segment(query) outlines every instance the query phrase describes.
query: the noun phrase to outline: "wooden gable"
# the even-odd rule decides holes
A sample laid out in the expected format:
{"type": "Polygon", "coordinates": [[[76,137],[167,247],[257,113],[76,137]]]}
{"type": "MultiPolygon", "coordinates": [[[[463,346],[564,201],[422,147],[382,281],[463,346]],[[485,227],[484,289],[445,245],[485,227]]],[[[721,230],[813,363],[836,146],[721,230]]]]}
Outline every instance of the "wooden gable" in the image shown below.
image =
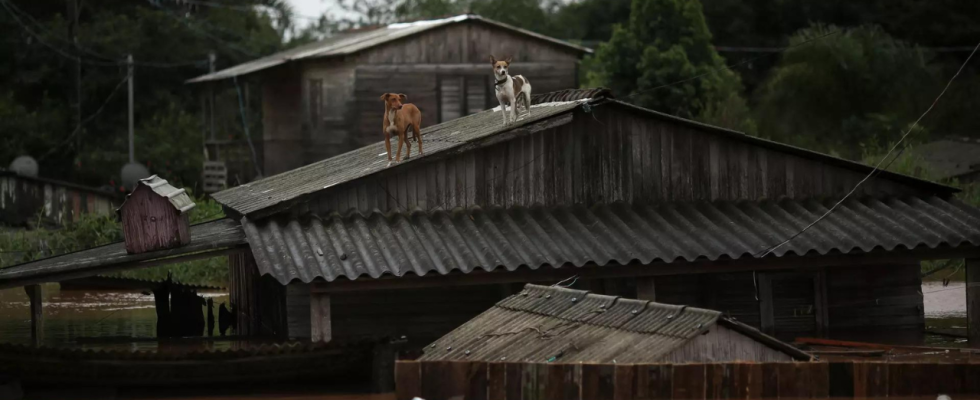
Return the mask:
{"type": "MultiPolygon", "coordinates": [[[[471,207],[551,205],[624,201],[653,203],[675,201],[748,200],[840,196],[846,193],[868,173],[867,169],[846,161],[655,113],[614,102],[593,106],[591,112],[576,110],[573,115],[557,116],[538,123],[539,131],[461,153],[424,159],[345,183],[313,195],[299,211],[320,213],[358,211],[432,210],[471,207]]],[[[870,179],[856,193],[875,196],[924,194],[936,191],[922,181],[890,175],[870,179]]]]}

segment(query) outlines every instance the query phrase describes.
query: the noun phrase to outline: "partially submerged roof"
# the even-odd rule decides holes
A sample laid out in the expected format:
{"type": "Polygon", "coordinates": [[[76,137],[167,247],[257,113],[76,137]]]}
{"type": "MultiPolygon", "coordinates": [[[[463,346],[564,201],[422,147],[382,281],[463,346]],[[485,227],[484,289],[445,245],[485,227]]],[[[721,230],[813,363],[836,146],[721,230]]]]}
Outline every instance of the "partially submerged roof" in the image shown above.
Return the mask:
{"type": "MultiPolygon", "coordinates": [[[[260,272],[274,276],[279,282],[348,279],[371,277],[461,273],[501,269],[512,271],[522,268],[538,269],[544,266],[569,268],[596,265],[710,260],[761,257],[769,247],[791,236],[828,210],[835,199],[785,199],[777,201],[693,202],[630,205],[625,203],[547,207],[543,206],[385,214],[381,213],[270,218],[256,222],[245,219],[245,230],[260,272]]],[[[933,197],[880,198],[850,199],[824,220],[772,253],[776,256],[792,255],[867,253],[875,250],[955,248],[962,245],[980,246],[980,210],[960,202],[933,197]]]]}
{"type": "Polygon", "coordinates": [[[521,293],[506,298],[487,311],[469,321],[425,348],[419,361],[479,361],[591,363],[647,363],[661,361],[669,354],[699,336],[719,326],[734,330],[793,359],[808,361],[812,359],[808,354],[745,325],[724,317],[718,311],[592,294],[585,291],[528,284],[521,293]]]}
{"type": "Polygon", "coordinates": [[[193,83],[221,80],[249,74],[290,62],[309,59],[349,55],[407,37],[435,29],[455,24],[473,21],[505,29],[521,35],[540,40],[581,53],[592,53],[591,49],[495,21],[475,15],[459,15],[450,18],[392,24],[379,28],[338,34],[324,40],[274,54],[226,69],[192,79],[186,82],[193,83]]]}
{"type": "Polygon", "coordinates": [[[954,178],[966,174],[980,172],[980,139],[963,138],[951,137],[923,144],[913,148],[913,154],[921,158],[928,167],[931,173],[936,174],[937,178],[944,179],[954,178]]]}
{"type": "MultiPolygon", "coordinates": [[[[498,113],[499,107],[421,129],[425,144],[425,154],[407,159],[400,164],[391,164],[391,168],[454,152],[460,153],[486,144],[507,140],[508,135],[540,131],[572,122],[574,110],[597,109],[604,107],[617,107],[642,114],[647,117],[689,125],[695,128],[721,135],[753,145],[763,147],[866,174],[874,170],[871,166],[705,124],[642,108],[607,97],[608,92],[603,89],[586,89],[545,94],[559,98],[578,98],[573,101],[546,102],[533,105],[531,115],[513,124],[503,126],[498,113]]],[[[275,213],[277,208],[287,207],[300,201],[306,196],[389,169],[384,142],[380,142],[289,171],[216,193],[212,197],[226,207],[242,215],[250,216],[275,213]]],[[[925,189],[937,194],[951,194],[959,190],[948,186],[887,171],[878,171],[875,178],[895,181],[925,189]]]]}
{"type": "MultiPolygon", "coordinates": [[[[147,178],[140,179],[137,184],[137,189],[142,186],[147,187],[155,193],[160,196],[167,199],[174,208],[181,213],[185,213],[195,207],[195,203],[186,192],[183,188],[177,188],[169,184],[166,180],[161,178],[156,175],[153,175],[147,178]]],[[[126,206],[126,202],[124,202],[120,209],[126,206]]],[[[127,201],[132,194],[127,196],[127,201]]]]}
{"type": "MultiPolygon", "coordinates": [[[[353,180],[389,169],[386,150],[383,141],[362,148],[270,177],[215,193],[211,196],[218,202],[244,216],[258,211],[353,180]]],[[[398,164],[392,164],[391,168],[456,151],[465,151],[468,144],[477,144],[498,134],[522,130],[536,131],[569,122],[572,116],[567,114],[588,100],[584,99],[578,101],[550,103],[532,105],[532,116],[506,126],[501,123],[499,111],[489,110],[422,129],[425,146],[425,155],[414,155],[398,164]]]]}
{"type": "Polygon", "coordinates": [[[119,242],[4,268],[0,268],[0,289],[40,283],[87,277],[127,269],[134,269],[166,263],[168,259],[241,247],[247,244],[239,222],[229,219],[222,219],[190,226],[191,243],[177,248],[128,255],[123,242],[119,242]]]}

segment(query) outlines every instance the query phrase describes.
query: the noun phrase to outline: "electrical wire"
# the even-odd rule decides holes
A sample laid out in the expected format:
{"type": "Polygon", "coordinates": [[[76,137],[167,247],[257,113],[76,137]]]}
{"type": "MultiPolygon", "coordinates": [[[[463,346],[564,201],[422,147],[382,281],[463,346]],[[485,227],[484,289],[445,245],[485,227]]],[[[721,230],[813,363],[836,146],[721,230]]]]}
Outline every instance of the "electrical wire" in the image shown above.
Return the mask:
{"type": "Polygon", "coordinates": [[[112,99],[119,90],[129,79],[129,73],[127,76],[120,81],[101,105],[95,112],[80,122],[76,128],[65,140],[51,148],[48,152],[41,156],[38,160],[39,162],[44,160],[53,154],[60,148],[69,143],[80,133],[83,127],[101,114],[112,99]]]}
{"type": "MultiPolygon", "coordinates": [[[[0,4],[13,18],[18,25],[33,38],[46,47],[54,51],[58,54],[71,60],[97,66],[119,66],[126,65],[126,61],[121,57],[112,57],[99,53],[80,45],[63,40],[62,41],[76,50],[101,60],[91,60],[83,57],[79,54],[74,54],[61,47],[57,47],[43,39],[41,34],[32,29],[23,20],[28,20],[37,30],[57,38],[61,36],[53,34],[34,18],[7,0],[0,0],[0,4]]],[[[173,62],[160,62],[134,61],[134,65],[143,67],[162,68],[175,68],[191,66],[207,66],[208,59],[173,62]]]]}
{"type": "MultiPolygon", "coordinates": [[[[883,170],[881,166],[889,157],[906,139],[910,134],[927,115],[931,112],[948,90],[955,80],[961,73],[980,47],[980,43],[978,43],[971,53],[928,108],[919,117],[901,137],[888,151],[867,175],[860,181],[844,196],[822,215],[798,232],[778,244],[770,247],[762,253],[761,257],[765,257],[773,252],[801,235],[831,214],[844,202],[849,198],[868,180],[883,170]]],[[[904,148],[883,168],[887,169],[901,154],[904,148]]]]}
{"type": "Polygon", "coordinates": [[[160,0],[146,0],[152,5],[161,10],[165,14],[183,24],[192,30],[201,34],[207,37],[213,41],[247,56],[254,57],[258,57],[258,55],[251,51],[235,44],[226,41],[222,39],[202,28],[191,23],[186,19],[175,15],[158,2],[160,0]]]}
{"type": "Polygon", "coordinates": [[[658,86],[652,88],[634,92],[624,98],[630,98],[638,95],[681,84],[696,80],[712,74],[724,69],[731,69],[764,58],[779,54],[794,48],[800,47],[814,42],[840,33],[839,29],[831,32],[788,46],[782,48],[778,51],[771,52],[760,56],[743,60],[739,62],[714,68],[704,73],[677,81],[658,86]]]}

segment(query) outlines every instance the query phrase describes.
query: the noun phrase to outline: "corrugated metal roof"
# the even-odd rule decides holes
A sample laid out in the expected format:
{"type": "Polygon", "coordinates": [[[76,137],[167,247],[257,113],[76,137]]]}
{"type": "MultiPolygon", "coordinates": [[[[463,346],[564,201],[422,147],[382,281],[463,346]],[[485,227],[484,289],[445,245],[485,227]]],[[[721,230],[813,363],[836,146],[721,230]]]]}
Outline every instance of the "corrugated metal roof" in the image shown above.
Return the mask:
{"type": "Polygon", "coordinates": [[[475,15],[460,15],[454,17],[442,19],[393,24],[376,29],[338,34],[324,40],[277,53],[223,70],[188,80],[187,83],[195,83],[219,80],[245,75],[289,62],[306,59],[348,55],[412,35],[445,26],[468,21],[477,21],[512,31],[560,46],[584,53],[592,53],[591,49],[515,27],[475,15]]]}
{"type": "MultiPolygon", "coordinates": [[[[138,180],[138,186],[146,186],[162,197],[166,198],[172,205],[176,209],[181,213],[186,212],[194,208],[196,204],[193,201],[183,188],[177,188],[169,184],[169,182],[155,175],[138,180]]],[[[125,207],[125,201],[120,208],[125,207]]],[[[128,201],[129,195],[126,196],[128,201]]]]}
{"type": "Polygon", "coordinates": [[[532,105],[545,103],[584,100],[590,99],[594,100],[614,97],[612,92],[608,89],[599,87],[601,88],[583,89],[567,89],[548,93],[532,95],[531,100],[532,105]]]}
{"type": "Polygon", "coordinates": [[[163,250],[137,254],[128,254],[122,241],[116,243],[52,257],[0,269],[0,289],[21,286],[34,283],[49,282],[92,276],[116,270],[141,267],[139,263],[187,254],[238,247],[247,244],[239,222],[227,218],[190,226],[191,243],[185,246],[163,250]]]}
{"type": "Polygon", "coordinates": [[[631,363],[657,362],[674,350],[720,323],[740,331],[754,331],[750,337],[786,353],[795,359],[810,360],[808,355],[744,325],[732,325],[716,311],[594,294],[578,290],[528,284],[521,293],[506,298],[493,307],[426,347],[420,361],[440,361],[463,360],[469,361],[631,363]]]}
{"type": "MultiPolygon", "coordinates": [[[[778,201],[677,203],[634,205],[624,203],[551,207],[481,209],[366,215],[358,213],[309,216],[300,219],[272,218],[260,221],[244,221],[246,234],[261,273],[272,275],[283,284],[296,279],[307,283],[319,277],[331,282],[341,276],[354,279],[364,275],[374,278],[387,274],[394,275],[463,272],[501,268],[512,271],[521,267],[604,265],[611,263],[692,261],[706,259],[756,257],[767,248],[791,236],[830,208],[832,200],[782,200],[778,201]]],[[[957,201],[930,197],[924,198],[850,199],[822,222],[774,252],[774,256],[859,252],[885,249],[972,245],[980,245],[980,210],[957,201]]]]}
{"type": "MultiPolygon", "coordinates": [[[[301,196],[317,192],[339,184],[389,169],[387,155],[383,140],[356,150],[273,176],[213,194],[213,198],[220,203],[244,215],[295,199],[301,196]]],[[[531,115],[513,124],[503,125],[498,111],[489,110],[422,129],[425,155],[415,155],[399,164],[391,164],[390,169],[456,149],[472,142],[477,142],[500,133],[524,127],[565,113],[581,105],[582,101],[540,104],[532,106],[531,115]]]]}

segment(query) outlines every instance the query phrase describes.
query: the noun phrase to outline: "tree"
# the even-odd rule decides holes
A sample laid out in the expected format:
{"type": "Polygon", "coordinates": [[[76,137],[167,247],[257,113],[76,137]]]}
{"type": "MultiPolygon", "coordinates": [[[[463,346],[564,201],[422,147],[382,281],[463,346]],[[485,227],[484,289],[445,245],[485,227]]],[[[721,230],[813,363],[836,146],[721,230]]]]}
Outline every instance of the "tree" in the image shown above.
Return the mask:
{"type": "Polygon", "coordinates": [[[595,70],[588,76],[591,86],[607,86],[620,96],[642,106],[688,118],[699,118],[726,114],[729,116],[715,121],[729,121],[728,128],[743,129],[750,126],[745,112],[747,108],[741,98],[741,84],[738,75],[724,67],[724,61],[711,45],[711,36],[704,19],[700,2],[695,0],[633,0],[628,26],[617,25],[609,42],[599,47],[592,65],[595,70]]]}
{"type": "Polygon", "coordinates": [[[836,151],[847,157],[859,158],[861,149],[858,144],[872,145],[896,140],[914,119],[926,109],[941,88],[929,63],[930,55],[919,48],[893,38],[877,27],[869,26],[842,30],[838,27],[817,25],[800,31],[790,39],[790,44],[796,44],[837,31],[832,40],[821,40],[787,50],[760,89],[756,113],[761,135],[822,151],[836,151]]]}
{"type": "MultiPolygon", "coordinates": [[[[127,111],[124,58],[131,53],[135,60],[135,120],[137,160],[174,183],[192,187],[200,175],[202,153],[199,92],[183,82],[207,72],[209,52],[216,51],[220,68],[240,63],[283,49],[283,39],[292,30],[288,6],[277,0],[259,0],[233,5],[202,1],[208,6],[156,1],[93,0],[84,2],[78,17],[77,45],[69,34],[70,19],[65,18],[65,3],[51,0],[25,1],[1,0],[0,10],[0,54],[9,55],[0,58],[0,168],[23,153],[38,158],[43,176],[97,186],[118,180],[119,169],[127,162],[127,111]],[[88,121],[76,132],[75,59],[81,59],[81,118],[88,121]]],[[[237,102],[230,120],[237,122],[223,134],[241,137],[237,102]]],[[[230,89],[219,87],[219,94],[230,89]]]]}

